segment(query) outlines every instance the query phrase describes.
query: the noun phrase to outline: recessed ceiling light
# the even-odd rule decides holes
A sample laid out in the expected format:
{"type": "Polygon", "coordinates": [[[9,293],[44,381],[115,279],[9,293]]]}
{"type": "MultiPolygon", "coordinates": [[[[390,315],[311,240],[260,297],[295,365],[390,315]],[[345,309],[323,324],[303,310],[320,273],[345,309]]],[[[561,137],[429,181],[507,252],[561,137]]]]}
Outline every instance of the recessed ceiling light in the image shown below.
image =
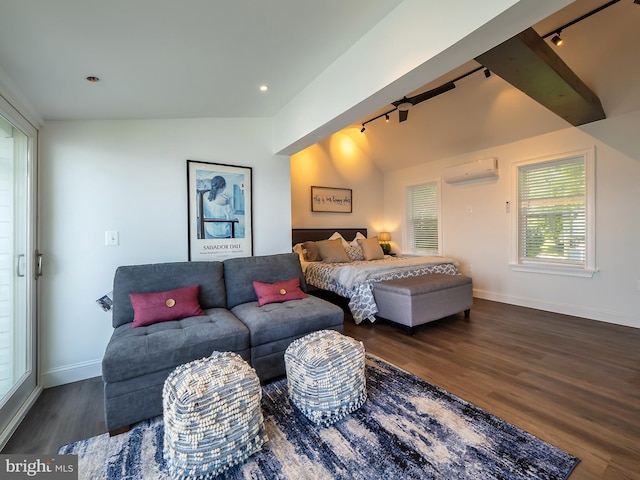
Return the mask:
{"type": "Polygon", "coordinates": [[[259,90],[263,92],[269,91],[267,90],[269,89],[268,85],[264,84],[262,85],[260,85],[259,90]]]}
{"type": "Polygon", "coordinates": [[[95,83],[99,81],[99,78],[95,76],[90,76],[86,77],[86,80],[92,83],[95,83]]]}

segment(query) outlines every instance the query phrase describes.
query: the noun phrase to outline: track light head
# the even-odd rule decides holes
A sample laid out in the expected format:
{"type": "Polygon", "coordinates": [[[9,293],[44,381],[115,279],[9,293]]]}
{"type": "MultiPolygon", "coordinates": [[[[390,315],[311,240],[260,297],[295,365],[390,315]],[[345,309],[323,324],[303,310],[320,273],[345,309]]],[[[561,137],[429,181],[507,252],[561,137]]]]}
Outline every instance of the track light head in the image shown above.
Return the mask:
{"type": "Polygon", "coordinates": [[[489,69],[485,68],[484,73],[485,77],[488,78],[491,76],[491,73],[489,69]]]}
{"type": "Polygon", "coordinates": [[[361,133],[365,132],[365,127],[363,123],[361,130],[360,131],[361,133]]]}
{"type": "Polygon", "coordinates": [[[551,41],[554,45],[558,47],[562,45],[563,43],[563,41],[561,37],[560,36],[560,31],[559,31],[552,37],[551,41]]]}
{"type": "Polygon", "coordinates": [[[385,120],[388,124],[389,120],[389,114],[385,114],[385,120]]]}

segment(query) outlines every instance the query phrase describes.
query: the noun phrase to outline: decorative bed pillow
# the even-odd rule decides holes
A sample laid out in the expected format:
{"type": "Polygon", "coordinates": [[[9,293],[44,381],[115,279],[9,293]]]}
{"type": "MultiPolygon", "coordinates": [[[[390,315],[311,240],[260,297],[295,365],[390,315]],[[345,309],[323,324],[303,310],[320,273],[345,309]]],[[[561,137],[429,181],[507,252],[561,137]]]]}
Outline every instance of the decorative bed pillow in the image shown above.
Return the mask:
{"type": "Polygon", "coordinates": [[[147,293],[135,293],[129,294],[134,312],[134,316],[132,328],[151,325],[151,324],[194,316],[206,315],[198,303],[199,285],[185,287],[163,292],[147,293]]]}
{"type": "Polygon", "coordinates": [[[305,260],[306,261],[304,253],[303,243],[299,243],[295,245],[294,245],[292,249],[293,252],[298,254],[300,258],[301,261],[305,260]]]}
{"type": "Polygon", "coordinates": [[[362,240],[360,238],[357,243],[361,246],[365,260],[375,260],[384,258],[384,254],[382,249],[379,243],[377,236],[362,240]]]}
{"type": "Polygon", "coordinates": [[[321,261],[322,259],[316,242],[311,241],[307,241],[302,244],[303,254],[305,261],[312,262],[321,261]]]}
{"type": "Polygon", "coordinates": [[[316,242],[323,262],[326,263],[334,263],[351,262],[340,239],[336,239],[334,240],[325,240],[316,242]]]}
{"type": "Polygon", "coordinates": [[[288,280],[272,283],[253,281],[253,286],[258,299],[259,306],[262,306],[271,303],[285,302],[286,301],[306,298],[308,295],[303,292],[300,287],[300,281],[299,277],[295,277],[288,280]]]}
{"type": "Polygon", "coordinates": [[[354,246],[349,246],[346,250],[346,252],[351,261],[361,261],[365,260],[362,248],[358,245],[354,246]]]}
{"type": "Polygon", "coordinates": [[[329,240],[333,240],[337,239],[341,240],[342,244],[342,245],[344,248],[345,249],[349,247],[349,242],[347,242],[339,232],[334,232],[329,239],[329,240]]]}

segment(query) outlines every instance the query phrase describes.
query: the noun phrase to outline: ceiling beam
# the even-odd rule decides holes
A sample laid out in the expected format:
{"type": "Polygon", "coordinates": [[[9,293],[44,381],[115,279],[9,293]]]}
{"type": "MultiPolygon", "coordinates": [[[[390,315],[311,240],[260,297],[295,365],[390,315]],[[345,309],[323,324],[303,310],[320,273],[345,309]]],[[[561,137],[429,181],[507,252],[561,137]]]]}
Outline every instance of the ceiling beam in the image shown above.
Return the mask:
{"type": "Polygon", "coordinates": [[[606,116],[599,99],[531,27],[476,58],[479,63],[573,125],[578,126],[606,118],[606,116]]]}

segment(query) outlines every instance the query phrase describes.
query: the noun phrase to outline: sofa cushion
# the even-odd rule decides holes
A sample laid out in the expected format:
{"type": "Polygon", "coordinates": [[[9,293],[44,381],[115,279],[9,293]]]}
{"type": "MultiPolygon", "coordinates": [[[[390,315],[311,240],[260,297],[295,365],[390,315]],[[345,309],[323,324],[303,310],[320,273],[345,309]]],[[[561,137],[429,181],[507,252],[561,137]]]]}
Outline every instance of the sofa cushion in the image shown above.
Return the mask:
{"type": "Polygon", "coordinates": [[[115,329],[106,350],[102,364],[103,380],[107,383],[116,382],[152,373],[210,355],[214,350],[239,352],[249,348],[249,330],[230,312],[224,308],[205,309],[205,315],[163,322],[139,328],[131,328],[127,323],[115,329]]]}
{"type": "Polygon", "coordinates": [[[134,319],[132,325],[133,328],[144,326],[159,322],[184,318],[195,316],[204,315],[204,311],[200,307],[198,300],[199,285],[193,285],[191,286],[162,292],[148,293],[133,293],[129,295],[134,311],[134,319]]]}
{"type": "Polygon", "coordinates": [[[253,282],[254,289],[258,298],[258,304],[261,306],[271,303],[275,303],[306,298],[307,294],[300,289],[300,284],[298,276],[291,279],[273,283],[258,282],[256,281],[253,282]]]}
{"type": "Polygon", "coordinates": [[[296,276],[300,278],[301,290],[306,291],[306,286],[303,275],[298,254],[294,253],[287,253],[263,256],[241,257],[224,260],[224,280],[226,289],[227,307],[232,308],[237,305],[249,302],[257,302],[257,296],[253,286],[253,281],[269,283],[290,279],[296,276]]]}
{"type": "Polygon", "coordinates": [[[299,336],[318,330],[331,328],[338,325],[342,325],[344,318],[344,313],[341,308],[326,301],[313,296],[308,296],[307,298],[279,303],[273,303],[260,307],[256,301],[240,304],[230,310],[249,328],[252,348],[267,343],[286,338],[299,336]]]}
{"type": "Polygon", "coordinates": [[[213,262],[178,262],[154,264],[121,266],[115,272],[113,292],[113,312],[112,323],[114,328],[133,321],[134,313],[129,294],[134,293],[147,293],[158,292],[185,287],[196,284],[200,286],[198,300],[202,309],[221,308],[226,307],[226,294],[222,262],[211,261],[213,262]]]}

